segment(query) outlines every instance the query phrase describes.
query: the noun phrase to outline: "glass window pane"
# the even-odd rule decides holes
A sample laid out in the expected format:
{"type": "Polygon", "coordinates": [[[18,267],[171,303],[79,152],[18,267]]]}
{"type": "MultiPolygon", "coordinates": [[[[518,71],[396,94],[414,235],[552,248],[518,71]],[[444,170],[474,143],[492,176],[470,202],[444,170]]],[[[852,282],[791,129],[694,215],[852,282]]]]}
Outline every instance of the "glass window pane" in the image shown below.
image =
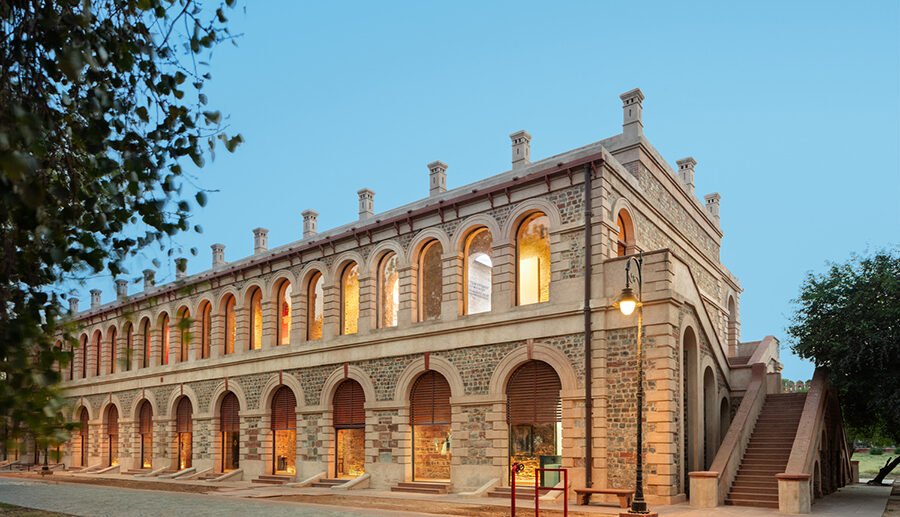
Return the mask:
{"type": "Polygon", "coordinates": [[[283,345],[289,344],[290,340],[291,324],[291,305],[292,287],[289,282],[285,282],[285,286],[281,290],[279,314],[279,337],[280,339],[278,344],[283,345]]]}
{"type": "Polygon", "coordinates": [[[254,350],[261,349],[262,331],[262,321],[261,292],[257,289],[251,297],[251,339],[250,348],[254,350]]]}
{"type": "Polygon", "coordinates": [[[520,305],[544,302],[549,301],[550,262],[549,218],[542,214],[536,214],[525,220],[520,227],[517,238],[518,268],[518,301],[520,305]]]}
{"type": "Polygon", "coordinates": [[[225,317],[226,321],[225,338],[225,354],[232,354],[234,351],[234,346],[236,339],[235,305],[236,301],[233,296],[226,301],[225,317]]]}
{"type": "Polygon", "coordinates": [[[169,317],[164,314],[161,327],[162,333],[162,340],[161,363],[163,365],[167,365],[169,358],[170,333],[169,324],[169,317]]]}
{"type": "Polygon", "coordinates": [[[307,340],[321,339],[322,335],[322,329],[324,317],[324,311],[323,278],[320,273],[316,273],[310,283],[308,299],[308,323],[307,340]]]}
{"type": "Polygon", "coordinates": [[[437,241],[433,241],[424,247],[419,266],[420,321],[425,321],[440,318],[442,301],[442,260],[441,256],[443,252],[441,244],[437,241]]]}
{"type": "Polygon", "coordinates": [[[391,254],[383,258],[379,281],[380,291],[379,295],[381,306],[381,316],[380,327],[389,327],[396,326],[398,322],[399,296],[399,275],[397,267],[398,260],[396,254],[391,254]]]}
{"type": "Polygon", "coordinates": [[[490,233],[487,229],[483,228],[476,231],[468,238],[466,246],[466,269],[465,273],[466,281],[465,285],[466,291],[466,314],[473,314],[490,311],[491,307],[492,273],[492,252],[491,248],[492,238],[490,233]]]}
{"type": "Polygon", "coordinates": [[[345,269],[342,284],[342,303],[343,307],[342,322],[342,334],[353,334],[357,332],[358,327],[359,305],[359,292],[358,265],[354,263],[345,269]]]}

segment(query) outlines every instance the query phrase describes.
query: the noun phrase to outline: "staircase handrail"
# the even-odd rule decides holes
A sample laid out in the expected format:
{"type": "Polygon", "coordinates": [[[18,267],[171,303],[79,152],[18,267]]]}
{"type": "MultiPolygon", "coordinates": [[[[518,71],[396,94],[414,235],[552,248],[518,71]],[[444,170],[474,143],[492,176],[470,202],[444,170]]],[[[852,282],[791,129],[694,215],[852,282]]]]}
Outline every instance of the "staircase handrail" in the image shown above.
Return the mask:
{"type": "Polygon", "coordinates": [[[812,475],[815,457],[819,447],[819,439],[825,416],[825,405],[827,398],[825,376],[824,371],[817,368],[815,372],[805,399],[804,405],[791,451],[784,474],[791,476],[812,475]]]}
{"type": "Polygon", "coordinates": [[[766,398],[766,365],[762,363],[756,363],[751,366],[751,378],[744,396],[713,461],[707,473],[694,472],[689,474],[693,477],[710,477],[714,474],[717,478],[717,503],[723,505],[729,488],[737,474],[741,461],[766,398]]]}

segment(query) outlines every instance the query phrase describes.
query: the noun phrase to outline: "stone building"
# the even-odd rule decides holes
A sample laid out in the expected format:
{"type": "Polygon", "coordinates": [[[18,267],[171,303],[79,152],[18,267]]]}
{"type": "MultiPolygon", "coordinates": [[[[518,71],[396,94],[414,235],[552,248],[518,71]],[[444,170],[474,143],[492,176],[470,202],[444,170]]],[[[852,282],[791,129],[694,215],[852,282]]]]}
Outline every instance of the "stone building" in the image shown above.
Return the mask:
{"type": "MultiPolygon", "coordinates": [[[[511,461],[525,463],[520,481],[532,480],[537,466],[568,468],[572,486],[632,487],[635,461],[636,319],[622,315],[614,304],[625,283],[626,258],[642,252],[645,369],[645,473],[647,498],[652,504],[682,501],[690,491],[688,471],[707,471],[751,380],[751,361],[778,377],[778,343],[772,338],[740,343],[740,283],[720,261],[719,194],[694,195],[694,158],[679,159],[674,169],[643,135],[641,90],[623,93],[623,133],[532,163],[530,159],[531,136],[525,130],[511,134],[512,169],[469,185],[448,190],[448,165],[437,160],[428,165],[429,196],[402,207],[376,213],[372,190],[359,190],[359,220],[319,233],[315,210],[302,212],[302,239],[269,250],[265,228],[253,230],[254,254],[226,262],[224,245],[213,244],[211,269],[155,286],[153,271],[146,271],[143,293],[128,295],[126,282],[117,282],[117,300],[101,304],[99,291],[92,293],[90,309],[72,314],[82,330],[72,363],[63,371],[72,419],[85,425],[62,449],[65,464],[150,474],[191,469],[208,477],[232,473],[245,479],[365,478],[369,488],[420,488],[423,481],[457,493],[491,484],[508,485],[511,461]],[[589,419],[591,448],[585,447],[589,419]]],[[[548,472],[541,481],[549,486],[557,482],[548,472]]]]}

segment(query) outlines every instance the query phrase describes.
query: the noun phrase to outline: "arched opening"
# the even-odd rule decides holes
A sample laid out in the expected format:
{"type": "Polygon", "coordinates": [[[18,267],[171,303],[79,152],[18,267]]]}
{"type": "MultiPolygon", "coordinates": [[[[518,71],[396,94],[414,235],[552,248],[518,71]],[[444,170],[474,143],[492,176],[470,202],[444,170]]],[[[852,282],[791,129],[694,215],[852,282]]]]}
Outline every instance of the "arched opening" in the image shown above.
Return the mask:
{"type": "MultiPolygon", "coordinates": [[[[554,368],[543,361],[531,360],[516,368],[506,386],[507,406],[507,421],[509,428],[509,462],[522,464],[524,469],[516,475],[516,481],[533,485],[535,481],[537,468],[562,468],[562,445],[561,382],[554,368]]],[[[541,473],[540,485],[552,487],[559,482],[559,472],[541,473]]]]}
{"type": "Polygon", "coordinates": [[[239,402],[237,397],[231,392],[227,392],[222,400],[220,410],[220,428],[222,448],[221,454],[222,460],[222,472],[230,472],[240,468],[239,457],[240,459],[240,433],[239,402]]]}
{"type": "Polygon", "coordinates": [[[200,309],[201,319],[201,338],[200,357],[203,359],[210,357],[210,353],[212,333],[212,308],[210,302],[204,301],[201,305],[200,309]]]}
{"type": "Polygon", "coordinates": [[[142,356],[142,368],[150,367],[152,348],[151,324],[149,318],[145,318],[141,326],[143,355],[142,356]]]}
{"type": "Polygon", "coordinates": [[[102,352],[103,345],[102,342],[102,334],[99,330],[94,333],[94,357],[95,361],[94,376],[101,376],[102,352]]]}
{"type": "Polygon", "coordinates": [[[290,342],[291,326],[292,310],[292,284],[287,280],[283,280],[280,285],[277,292],[276,321],[276,345],[288,345],[290,342]]]}
{"type": "Polygon", "coordinates": [[[737,332],[737,313],[735,301],[733,297],[729,296],[728,301],[727,341],[729,353],[729,356],[734,356],[737,352],[738,339],[737,332]]]}
{"type": "Polygon", "coordinates": [[[550,267],[549,217],[539,211],[525,218],[520,225],[516,237],[517,267],[518,278],[517,305],[523,305],[549,301],[550,267]]]}
{"type": "Polygon", "coordinates": [[[224,301],[223,309],[223,313],[225,325],[224,340],[224,349],[223,351],[225,355],[233,354],[235,350],[236,336],[236,300],[234,296],[229,294],[224,301]]]}
{"type": "Polygon", "coordinates": [[[87,377],[88,367],[87,369],[88,349],[88,336],[84,333],[81,338],[81,344],[79,353],[80,363],[80,368],[81,378],[83,379],[87,377]]]}
{"type": "Polygon", "coordinates": [[[341,276],[341,334],[345,335],[354,334],[358,331],[359,305],[359,268],[357,263],[352,262],[343,269],[341,276]]]}
{"type": "Polygon", "coordinates": [[[336,389],[333,401],[333,424],[335,431],[335,475],[339,478],[351,478],[365,474],[365,412],[364,408],[365,396],[361,385],[353,379],[346,379],[336,389]]]}
{"type": "Polygon", "coordinates": [[[315,272],[311,277],[308,284],[307,299],[307,340],[315,340],[322,338],[322,333],[324,318],[324,304],[323,275],[319,272],[315,272]]]}
{"type": "Polygon", "coordinates": [[[424,245],[419,255],[417,284],[418,290],[418,309],[419,321],[426,321],[440,318],[442,306],[442,286],[443,282],[442,259],[443,250],[439,241],[435,239],[430,241],[424,245]]]}
{"type": "Polygon", "coordinates": [[[179,362],[187,361],[189,357],[189,348],[192,336],[190,334],[191,315],[189,310],[185,307],[180,310],[178,322],[179,348],[179,362]]]}
{"type": "Polygon", "coordinates": [[[79,422],[80,424],[78,438],[76,441],[77,450],[75,455],[78,459],[80,467],[88,467],[89,428],[89,414],[86,408],[82,407],[79,413],[79,422]]]}
{"type": "Polygon", "coordinates": [[[685,457],[681,479],[685,494],[690,495],[690,485],[687,472],[703,470],[701,466],[702,461],[698,444],[703,444],[700,440],[700,421],[697,408],[698,385],[698,352],[696,336],[692,328],[688,327],[685,331],[682,341],[682,419],[683,449],[685,457]]]}
{"type": "Polygon", "coordinates": [[[617,256],[625,256],[633,251],[634,242],[633,225],[631,217],[627,210],[621,209],[617,215],[617,225],[618,231],[616,243],[617,256]]]}
{"type": "Polygon", "coordinates": [[[148,469],[152,468],[153,447],[153,413],[151,404],[145,399],[141,404],[139,411],[139,420],[138,427],[140,447],[139,453],[140,455],[140,462],[139,464],[141,469],[148,469]]]}
{"type": "Polygon", "coordinates": [[[296,471],[296,398],[291,389],[286,386],[281,386],[275,393],[272,400],[271,417],[271,426],[273,434],[273,473],[277,475],[294,475],[296,471]]]}
{"type": "Polygon", "coordinates": [[[248,344],[249,350],[260,350],[262,347],[262,291],[258,288],[254,288],[250,294],[249,305],[250,324],[249,329],[249,337],[248,344]]]}
{"type": "Polygon", "coordinates": [[[718,444],[721,445],[729,429],[731,420],[731,414],[729,402],[727,397],[723,397],[720,402],[719,415],[719,437],[718,444]]]}
{"type": "Polygon", "coordinates": [[[109,348],[108,357],[109,369],[109,373],[112,374],[116,373],[117,351],[117,330],[115,326],[110,327],[108,332],[109,338],[109,348]]]}
{"type": "Polygon", "coordinates": [[[192,405],[188,397],[181,397],[177,405],[176,414],[177,456],[177,470],[183,470],[192,467],[192,405]]]}
{"type": "Polygon", "coordinates": [[[134,350],[133,336],[134,332],[134,327],[132,323],[127,323],[125,326],[125,347],[123,360],[124,362],[124,370],[129,372],[132,368],[132,365],[134,350]]]}
{"type": "Polygon", "coordinates": [[[413,481],[426,481],[449,482],[451,462],[451,421],[450,386],[446,379],[440,374],[434,371],[427,371],[416,379],[411,391],[410,400],[410,412],[413,442],[413,481]]]}
{"type": "Polygon", "coordinates": [[[75,365],[77,357],[76,352],[73,345],[73,341],[70,339],[68,342],[67,350],[69,354],[69,365],[68,380],[74,380],[75,369],[75,365]]]}
{"type": "Polygon", "coordinates": [[[169,365],[170,339],[170,319],[167,313],[163,313],[160,317],[159,321],[159,325],[161,333],[161,342],[160,365],[169,365]]]}
{"type": "Polygon", "coordinates": [[[384,255],[379,263],[378,270],[378,315],[379,327],[383,328],[396,326],[398,322],[399,302],[399,282],[398,259],[396,253],[391,252],[384,255]]]}
{"type": "Polygon", "coordinates": [[[711,465],[715,455],[718,443],[717,439],[716,424],[719,422],[716,414],[717,407],[716,400],[716,387],[715,378],[712,368],[708,367],[704,370],[703,379],[704,434],[704,469],[708,470],[711,465]]]}
{"type": "Polygon", "coordinates": [[[118,453],[119,449],[118,430],[118,411],[115,405],[110,405],[107,411],[106,424],[106,430],[108,450],[107,449],[108,466],[113,466],[118,465],[118,453]]]}
{"type": "Polygon", "coordinates": [[[491,311],[492,284],[492,270],[493,266],[492,253],[492,237],[490,232],[487,228],[481,227],[471,232],[466,239],[464,249],[464,314],[474,314],[491,311]]]}

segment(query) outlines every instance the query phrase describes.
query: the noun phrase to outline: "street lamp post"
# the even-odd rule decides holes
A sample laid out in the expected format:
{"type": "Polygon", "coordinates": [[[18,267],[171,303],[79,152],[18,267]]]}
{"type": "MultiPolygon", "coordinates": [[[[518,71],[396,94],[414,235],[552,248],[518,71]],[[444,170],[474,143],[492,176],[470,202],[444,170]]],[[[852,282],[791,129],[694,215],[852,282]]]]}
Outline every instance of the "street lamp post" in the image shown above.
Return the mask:
{"type": "Polygon", "coordinates": [[[629,511],[621,513],[620,516],[631,516],[635,515],[648,516],[654,516],[658,514],[650,512],[643,495],[642,437],[643,387],[642,317],[642,252],[635,256],[631,256],[627,259],[625,269],[625,286],[616,304],[624,316],[630,316],[637,308],[637,354],[638,372],[637,395],[637,418],[636,475],[634,496],[629,511]],[[630,285],[633,277],[637,284],[637,294],[636,296],[630,285]],[[630,271],[633,263],[636,268],[635,272],[630,271]]]}

